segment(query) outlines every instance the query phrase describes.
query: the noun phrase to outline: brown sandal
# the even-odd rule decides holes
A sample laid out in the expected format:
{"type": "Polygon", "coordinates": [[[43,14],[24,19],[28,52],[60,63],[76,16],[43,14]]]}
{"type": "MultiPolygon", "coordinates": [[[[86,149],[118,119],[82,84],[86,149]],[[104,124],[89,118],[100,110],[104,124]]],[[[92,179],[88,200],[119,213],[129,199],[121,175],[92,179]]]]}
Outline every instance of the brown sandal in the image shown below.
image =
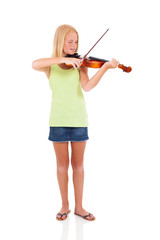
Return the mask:
{"type": "Polygon", "coordinates": [[[91,213],[90,213],[87,215],[83,216],[79,214],[75,213],[74,214],[83,218],[86,220],[92,221],[95,220],[95,217],[91,218],[92,219],[87,219],[87,217],[91,217],[91,213]]]}
{"type": "Polygon", "coordinates": [[[66,219],[67,217],[67,213],[68,215],[71,211],[72,210],[68,210],[66,213],[60,214],[62,213],[58,213],[56,214],[61,216],[59,217],[56,216],[56,219],[60,221],[62,221],[66,219]],[[66,216],[63,220],[62,218],[65,214],[66,216]]]}

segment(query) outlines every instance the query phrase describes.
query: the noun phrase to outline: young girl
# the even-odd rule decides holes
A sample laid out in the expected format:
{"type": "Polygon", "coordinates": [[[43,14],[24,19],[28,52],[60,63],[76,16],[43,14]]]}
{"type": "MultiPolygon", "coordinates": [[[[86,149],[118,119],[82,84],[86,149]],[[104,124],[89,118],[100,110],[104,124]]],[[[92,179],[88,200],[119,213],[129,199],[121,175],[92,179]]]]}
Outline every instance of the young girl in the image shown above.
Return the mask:
{"type": "Polygon", "coordinates": [[[98,83],[106,71],[111,68],[115,68],[118,66],[119,62],[113,59],[109,62],[104,63],[104,64],[90,80],[89,80],[87,67],[81,67],[82,60],[80,59],[65,57],[68,54],[72,55],[78,51],[79,38],[78,33],[75,28],[69,25],[61,25],[56,29],[53,46],[53,53],[51,58],[44,58],[33,61],[32,65],[33,69],[44,72],[49,80],[50,87],[52,91],[52,99],[50,117],[49,122],[50,130],[48,139],[53,142],[53,145],[55,152],[57,164],[57,177],[62,200],[62,207],[56,216],[57,220],[63,220],[67,218],[67,214],[71,211],[69,210],[68,191],[68,176],[69,158],[68,143],[71,142],[71,163],[73,171],[73,179],[75,198],[75,208],[74,213],[77,215],[82,217],[87,220],[95,220],[94,215],[85,210],[82,205],[83,192],[84,176],[83,158],[87,140],[89,139],[88,134],[88,121],[85,102],[82,89],[87,92],[94,88],[98,83]]]}

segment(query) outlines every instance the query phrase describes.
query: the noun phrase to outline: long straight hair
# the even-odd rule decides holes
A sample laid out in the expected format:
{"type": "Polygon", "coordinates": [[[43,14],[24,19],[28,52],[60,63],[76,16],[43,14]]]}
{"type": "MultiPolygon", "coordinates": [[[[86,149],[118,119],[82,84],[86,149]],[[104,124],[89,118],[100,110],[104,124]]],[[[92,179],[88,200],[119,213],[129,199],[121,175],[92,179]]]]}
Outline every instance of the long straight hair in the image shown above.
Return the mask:
{"type": "MultiPolygon", "coordinates": [[[[63,51],[64,41],[67,34],[71,31],[73,31],[77,33],[77,39],[79,44],[79,37],[78,33],[75,28],[69,25],[60,25],[56,30],[54,37],[53,46],[53,51],[51,57],[62,57],[63,53],[63,51]]],[[[78,45],[77,43],[77,48],[75,52],[79,51],[78,50],[78,45]]]]}

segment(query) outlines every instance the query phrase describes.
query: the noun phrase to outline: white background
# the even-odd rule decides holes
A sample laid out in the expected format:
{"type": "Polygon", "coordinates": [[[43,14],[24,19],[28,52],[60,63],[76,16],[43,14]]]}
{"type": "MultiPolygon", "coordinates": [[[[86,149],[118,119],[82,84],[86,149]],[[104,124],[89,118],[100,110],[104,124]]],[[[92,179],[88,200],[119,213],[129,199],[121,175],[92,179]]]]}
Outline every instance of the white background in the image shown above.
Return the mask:
{"type": "MultiPolygon", "coordinates": [[[[0,136],[1,140],[0,161],[0,218],[1,224],[0,238],[4,240],[13,239],[48,239],[67,240],[106,239],[111,240],[124,239],[152,239],[156,240],[160,239],[160,191],[160,163],[160,123],[160,115],[159,111],[160,103],[159,44],[160,40],[159,25],[159,2],[155,0],[151,1],[142,0],[136,1],[119,0],[105,1],[74,1],[34,0],[30,2],[17,0],[13,1],[5,1],[0,7],[1,40],[0,49],[1,58],[0,85],[0,136]],[[89,118],[89,135],[90,139],[87,143],[85,155],[85,165],[84,208],[96,215],[96,221],[88,222],[74,215],[74,196],[72,180],[72,168],[69,169],[69,196],[71,213],[66,221],[62,222],[56,221],[55,216],[62,206],[56,176],[56,161],[52,144],[48,139],[51,96],[48,80],[44,73],[32,70],[32,61],[39,58],[50,57],[52,52],[53,35],[56,29],[61,24],[71,24],[78,30],[80,37],[79,53],[84,55],[108,27],[110,30],[89,55],[107,59],[115,58],[123,64],[134,68],[131,73],[124,73],[121,69],[109,70],[94,89],[89,92],[84,92],[89,118]]],[[[89,69],[89,76],[93,76],[97,69],[89,69]]]]}

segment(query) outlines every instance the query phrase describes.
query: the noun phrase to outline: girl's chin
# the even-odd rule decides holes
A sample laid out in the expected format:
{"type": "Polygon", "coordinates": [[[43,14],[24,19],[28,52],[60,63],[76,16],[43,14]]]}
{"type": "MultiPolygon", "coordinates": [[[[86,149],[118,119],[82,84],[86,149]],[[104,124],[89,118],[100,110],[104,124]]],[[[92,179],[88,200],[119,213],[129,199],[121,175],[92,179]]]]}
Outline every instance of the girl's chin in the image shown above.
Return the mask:
{"type": "Polygon", "coordinates": [[[70,55],[74,55],[75,52],[69,52],[71,53],[67,53],[70,55]]]}
{"type": "Polygon", "coordinates": [[[74,55],[75,53],[75,51],[70,51],[66,53],[64,53],[64,56],[69,55],[74,55]]]}

